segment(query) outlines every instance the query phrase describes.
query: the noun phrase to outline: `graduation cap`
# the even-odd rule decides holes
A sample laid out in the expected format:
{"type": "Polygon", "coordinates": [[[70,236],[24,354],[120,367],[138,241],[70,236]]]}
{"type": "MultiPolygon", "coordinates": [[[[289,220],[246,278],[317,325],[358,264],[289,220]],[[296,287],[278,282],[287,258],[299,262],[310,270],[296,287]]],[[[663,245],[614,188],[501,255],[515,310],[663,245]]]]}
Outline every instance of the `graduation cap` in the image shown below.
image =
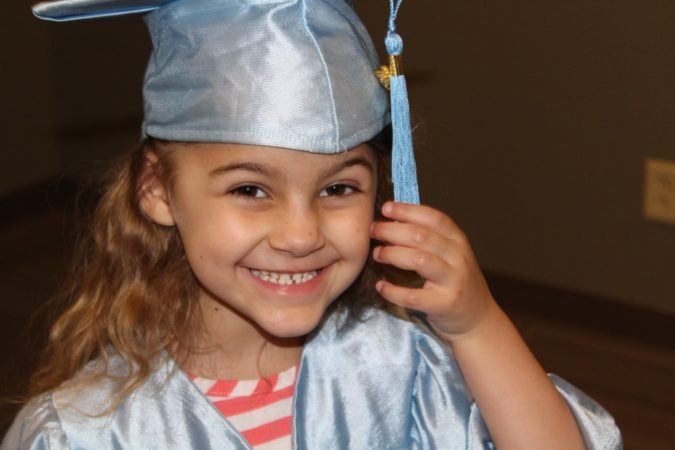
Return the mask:
{"type": "Polygon", "coordinates": [[[370,36],[348,1],[344,0],[58,0],[35,4],[32,11],[38,18],[53,21],[70,21],[142,13],[154,47],[145,72],[143,89],[144,111],[142,135],[173,141],[225,142],[274,146],[320,153],[335,153],[350,149],[372,138],[391,122],[393,131],[392,174],[396,201],[420,203],[412,144],[405,78],[400,72],[401,37],[396,33],[395,20],[402,0],[390,0],[390,14],[386,44],[391,64],[378,70],[377,54],[370,36]]]}

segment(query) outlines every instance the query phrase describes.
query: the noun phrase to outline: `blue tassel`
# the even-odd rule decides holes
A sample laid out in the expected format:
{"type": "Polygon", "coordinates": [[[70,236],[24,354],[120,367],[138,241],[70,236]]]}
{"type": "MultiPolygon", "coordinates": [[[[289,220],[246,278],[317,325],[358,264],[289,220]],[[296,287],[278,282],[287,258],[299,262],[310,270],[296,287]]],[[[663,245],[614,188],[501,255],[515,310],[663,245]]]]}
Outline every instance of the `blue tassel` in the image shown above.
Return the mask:
{"type": "Polygon", "coordinates": [[[416,204],[420,202],[415,160],[412,143],[412,138],[406,82],[403,75],[391,77],[390,82],[392,126],[393,134],[392,165],[392,179],[394,186],[394,201],[416,204]]]}
{"type": "MultiPolygon", "coordinates": [[[[390,85],[391,116],[393,137],[392,160],[392,179],[394,187],[394,201],[415,204],[419,204],[420,202],[415,159],[413,150],[411,126],[407,89],[405,77],[401,74],[392,74],[389,81],[390,85]]],[[[391,9],[389,23],[389,29],[385,42],[388,55],[401,55],[403,48],[402,38],[396,33],[394,21],[402,0],[398,1],[394,7],[393,0],[389,0],[391,9]]]]}

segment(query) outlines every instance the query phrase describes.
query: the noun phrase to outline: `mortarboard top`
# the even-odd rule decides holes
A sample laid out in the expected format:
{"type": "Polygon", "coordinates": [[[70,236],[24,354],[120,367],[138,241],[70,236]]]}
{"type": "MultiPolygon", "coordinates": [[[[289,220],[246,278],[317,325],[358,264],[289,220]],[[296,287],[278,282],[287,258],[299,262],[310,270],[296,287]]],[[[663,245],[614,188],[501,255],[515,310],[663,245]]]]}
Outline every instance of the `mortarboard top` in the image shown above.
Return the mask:
{"type": "Polygon", "coordinates": [[[347,150],[372,138],[392,121],[394,142],[392,168],[396,200],[419,203],[412,146],[405,79],[397,70],[397,55],[401,53],[403,43],[395,30],[394,21],[402,0],[390,1],[391,10],[386,44],[390,59],[390,73],[378,76],[390,83],[391,100],[373,72],[378,67],[377,55],[370,36],[348,1],[342,0],[59,0],[34,4],[33,13],[39,18],[52,21],[71,21],[132,14],[143,14],[153,45],[143,84],[144,116],[142,134],[168,140],[204,142],[227,142],[274,146],[320,153],[334,153],[347,150]]]}
{"type": "Polygon", "coordinates": [[[32,9],[35,16],[43,20],[56,21],[67,21],[88,19],[149,12],[173,0],[62,0],[60,1],[42,2],[34,5],[32,9]]]}

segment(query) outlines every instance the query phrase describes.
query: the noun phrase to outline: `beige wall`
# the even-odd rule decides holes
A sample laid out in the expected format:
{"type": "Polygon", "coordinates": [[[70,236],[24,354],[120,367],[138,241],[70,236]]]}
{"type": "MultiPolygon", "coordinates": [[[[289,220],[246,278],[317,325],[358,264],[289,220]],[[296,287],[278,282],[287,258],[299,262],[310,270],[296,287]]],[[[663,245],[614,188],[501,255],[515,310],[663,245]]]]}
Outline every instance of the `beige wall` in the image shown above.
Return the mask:
{"type": "MultiPolygon", "coordinates": [[[[643,166],[647,155],[675,160],[675,63],[672,52],[675,41],[675,3],[662,1],[530,2],[407,0],[401,9],[399,27],[406,46],[405,61],[413,110],[422,125],[416,131],[423,200],[448,212],[469,235],[484,269],[675,313],[675,226],[647,222],[642,216],[643,166]]],[[[0,191],[4,192],[61,171],[81,171],[137,140],[141,107],[140,90],[149,44],[141,18],[118,18],[86,23],[45,24],[31,18],[27,2],[15,10],[10,37],[2,40],[13,66],[0,80],[17,87],[6,93],[4,126],[13,152],[2,151],[0,191]]],[[[356,2],[378,46],[382,50],[388,1],[356,2]]]]}

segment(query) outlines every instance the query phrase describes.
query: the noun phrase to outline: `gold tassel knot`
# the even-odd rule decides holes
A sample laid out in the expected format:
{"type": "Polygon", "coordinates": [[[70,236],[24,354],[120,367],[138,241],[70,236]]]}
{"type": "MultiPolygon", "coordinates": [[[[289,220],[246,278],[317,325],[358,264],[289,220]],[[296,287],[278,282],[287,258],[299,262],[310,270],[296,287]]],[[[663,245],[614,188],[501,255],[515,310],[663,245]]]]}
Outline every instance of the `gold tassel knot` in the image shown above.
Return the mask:
{"type": "Polygon", "coordinates": [[[392,76],[402,75],[402,59],[400,54],[398,55],[389,55],[389,66],[383,65],[378,69],[374,71],[375,75],[382,85],[388,90],[390,89],[390,80],[392,76]]]}

